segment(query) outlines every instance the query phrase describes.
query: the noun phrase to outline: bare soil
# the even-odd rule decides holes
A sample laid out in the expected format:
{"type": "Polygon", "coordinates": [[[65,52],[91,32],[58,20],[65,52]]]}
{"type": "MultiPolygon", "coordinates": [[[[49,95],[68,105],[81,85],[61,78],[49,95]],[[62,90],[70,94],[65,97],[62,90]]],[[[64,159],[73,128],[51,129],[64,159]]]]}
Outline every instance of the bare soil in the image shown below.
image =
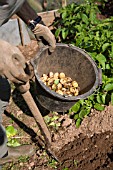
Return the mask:
{"type": "MultiPolygon", "coordinates": [[[[22,161],[19,160],[17,163],[14,162],[3,167],[4,170],[46,170],[55,170],[53,169],[62,170],[113,170],[113,105],[106,106],[105,110],[101,112],[94,110],[92,110],[90,115],[84,119],[80,127],[76,129],[75,122],[66,114],[54,113],[59,117],[57,121],[61,123],[58,129],[51,126],[48,126],[52,136],[52,145],[53,151],[61,162],[57,162],[48,155],[44,149],[39,146],[38,141],[34,138],[41,133],[40,132],[38,127],[33,117],[26,104],[22,98],[20,94],[16,89],[12,87],[12,94],[9,105],[3,117],[3,123],[5,127],[9,125],[13,125],[18,131],[18,138],[21,144],[28,143],[34,145],[36,151],[35,155],[28,160],[22,161]]],[[[33,41],[27,46],[19,47],[22,52],[25,56],[27,61],[36,55],[38,49],[37,42],[33,41]]],[[[51,118],[53,115],[51,112],[47,113],[51,118]]],[[[41,113],[44,114],[44,112],[41,113]]]]}

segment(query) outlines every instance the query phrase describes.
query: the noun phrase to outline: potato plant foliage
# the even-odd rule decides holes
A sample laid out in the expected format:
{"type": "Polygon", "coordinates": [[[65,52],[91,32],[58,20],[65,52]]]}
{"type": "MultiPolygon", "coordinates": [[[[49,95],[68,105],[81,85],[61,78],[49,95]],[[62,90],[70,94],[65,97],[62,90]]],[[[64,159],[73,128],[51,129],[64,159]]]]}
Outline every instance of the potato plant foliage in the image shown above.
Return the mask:
{"type": "Polygon", "coordinates": [[[90,112],[92,107],[100,111],[104,110],[105,106],[112,102],[113,105],[113,17],[107,18],[103,20],[101,20],[97,19],[97,14],[101,13],[100,12],[97,5],[93,2],[88,0],[84,3],[80,4],[73,3],[69,5],[64,8],[59,9],[60,17],[58,17],[54,23],[54,29],[57,42],[62,42],[68,44],[72,44],[86,50],[95,61],[97,63],[98,67],[102,69],[102,84],[97,92],[87,98],[87,99],[76,102],[74,106],[69,110],[71,116],[73,111],[74,113],[74,118],[76,121],[76,125],[79,126],[84,117],[88,115],[90,112]]]}

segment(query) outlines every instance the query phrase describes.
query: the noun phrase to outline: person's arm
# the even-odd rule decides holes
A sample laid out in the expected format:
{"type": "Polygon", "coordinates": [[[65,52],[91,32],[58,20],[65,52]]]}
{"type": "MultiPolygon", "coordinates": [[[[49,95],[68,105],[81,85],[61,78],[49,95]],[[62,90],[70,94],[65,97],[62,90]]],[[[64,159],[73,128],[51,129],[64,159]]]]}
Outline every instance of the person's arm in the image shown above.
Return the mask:
{"type": "Polygon", "coordinates": [[[25,2],[18,12],[17,13],[17,14],[29,27],[32,31],[36,37],[37,40],[39,40],[43,38],[48,43],[49,47],[49,51],[52,52],[53,52],[56,46],[56,41],[54,36],[50,30],[47,26],[43,25],[43,21],[41,21],[41,17],[39,16],[38,15],[32,8],[28,3],[26,0],[25,2]]]}
{"type": "Polygon", "coordinates": [[[27,1],[26,0],[20,9],[17,13],[17,14],[28,26],[29,22],[29,21],[34,20],[38,17],[37,13],[33,10],[27,1]]]}
{"type": "Polygon", "coordinates": [[[29,81],[29,75],[25,73],[26,66],[26,62],[25,58],[19,49],[13,45],[12,45],[7,42],[3,40],[0,40],[0,75],[5,77],[7,78],[14,83],[19,84],[24,84],[29,81]]]}

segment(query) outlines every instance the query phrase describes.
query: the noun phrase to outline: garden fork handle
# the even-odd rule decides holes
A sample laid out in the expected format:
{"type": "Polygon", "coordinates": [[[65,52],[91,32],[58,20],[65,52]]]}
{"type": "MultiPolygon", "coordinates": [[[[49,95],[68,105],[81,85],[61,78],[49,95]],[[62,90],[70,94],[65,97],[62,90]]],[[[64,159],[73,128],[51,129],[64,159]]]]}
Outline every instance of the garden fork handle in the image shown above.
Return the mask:
{"type": "MultiPolygon", "coordinates": [[[[51,144],[52,144],[51,141],[51,136],[49,131],[46,125],[40,112],[34,101],[34,100],[31,95],[29,91],[29,89],[27,92],[23,93],[22,94],[23,97],[28,106],[32,113],[34,117],[34,118],[38,125],[41,131],[42,135],[43,135],[45,140],[44,145],[45,143],[45,148],[48,152],[56,161],[60,162],[58,158],[54,152],[52,151],[51,144]]],[[[42,146],[42,141],[37,140],[40,142],[41,146],[42,146]]]]}
{"type": "Polygon", "coordinates": [[[30,85],[29,80],[25,85],[21,85],[15,84],[16,87],[20,92],[29,108],[35,120],[38,125],[45,140],[44,142],[41,142],[41,139],[40,141],[38,140],[41,146],[44,144],[47,148],[48,147],[51,145],[51,136],[49,131],[41,114],[31,94],[29,90],[30,89],[30,85]]]}
{"type": "Polygon", "coordinates": [[[50,144],[51,146],[51,136],[49,131],[40,112],[35,102],[34,101],[34,100],[30,92],[29,93],[29,89],[27,92],[23,93],[22,94],[23,97],[28,106],[34,117],[34,118],[38,125],[40,129],[42,134],[44,137],[46,145],[49,145],[47,146],[48,148],[50,144]]]}

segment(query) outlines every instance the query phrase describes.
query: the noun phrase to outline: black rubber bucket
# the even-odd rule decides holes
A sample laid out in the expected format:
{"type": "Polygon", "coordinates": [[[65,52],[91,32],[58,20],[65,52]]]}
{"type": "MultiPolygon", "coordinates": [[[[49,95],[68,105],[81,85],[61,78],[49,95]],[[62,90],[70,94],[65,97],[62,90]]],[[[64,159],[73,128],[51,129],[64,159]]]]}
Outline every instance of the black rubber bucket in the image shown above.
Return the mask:
{"type": "Polygon", "coordinates": [[[48,47],[46,47],[39,51],[36,56],[31,62],[34,68],[34,71],[36,79],[36,90],[35,88],[36,93],[36,97],[40,105],[47,109],[47,110],[61,112],[69,110],[79,99],[84,99],[91,95],[98,87],[100,84],[101,77],[101,73],[92,59],[85,51],[77,47],[65,44],[62,44],[58,43],[55,50],[52,54],[48,54],[48,47]],[[58,72],[63,72],[68,76],[77,81],[80,87],[80,93],[78,96],[66,97],[56,93],[48,88],[40,79],[43,73],[47,74],[52,71],[53,73],[58,72]]]}

